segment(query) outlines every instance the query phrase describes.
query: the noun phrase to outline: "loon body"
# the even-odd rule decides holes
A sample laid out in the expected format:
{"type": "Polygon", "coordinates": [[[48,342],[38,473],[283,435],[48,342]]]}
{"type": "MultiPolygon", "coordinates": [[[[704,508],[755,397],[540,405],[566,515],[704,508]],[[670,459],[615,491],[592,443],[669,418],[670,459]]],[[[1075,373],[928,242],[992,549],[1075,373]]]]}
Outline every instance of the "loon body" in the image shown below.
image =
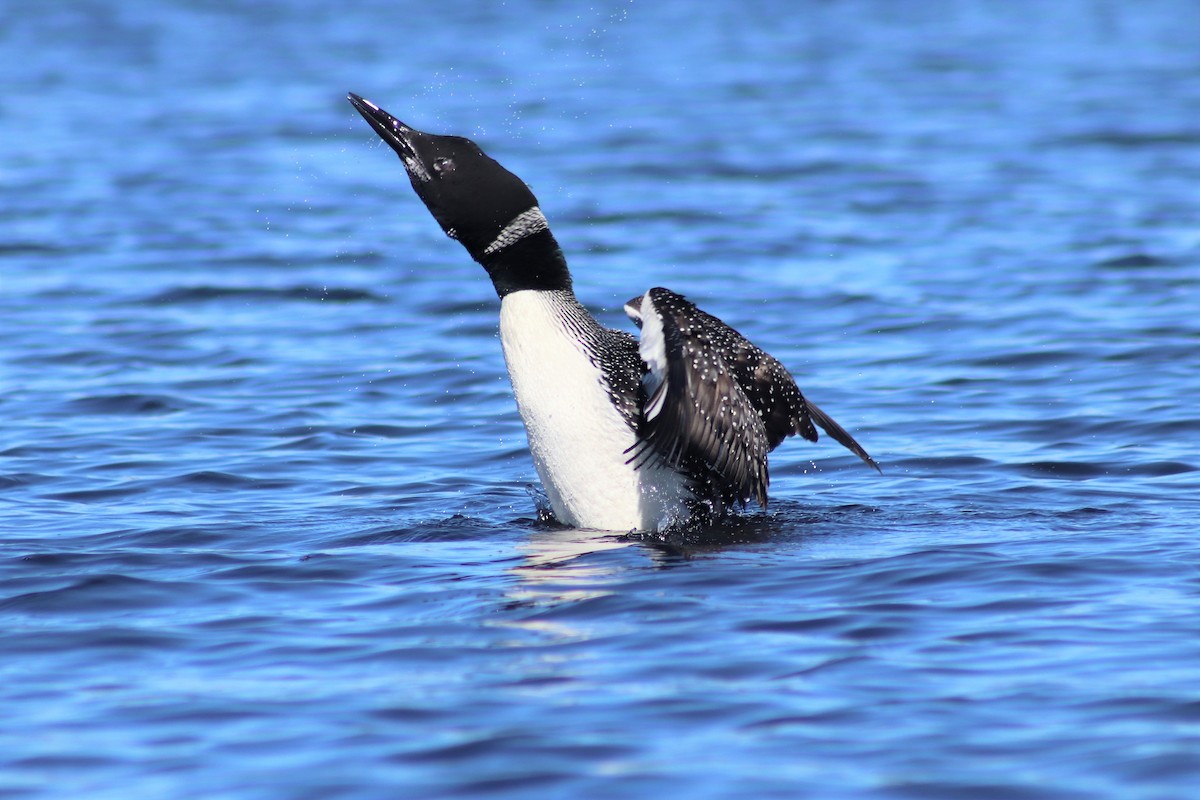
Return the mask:
{"type": "Polygon", "coordinates": [[[711,515],[752,500],[765,507],[767,500],[767,453],[794,433],[816,442],[814,423],[877,470],[877,464],[846,431],[803,396],[785,367],[728,326],[668,289],[654,288],[628,301],[624,311],[641,329],[640,337],[601,326],[576,299],[566,262],[534,195],[523,182],[466,138],[428,134],[410,128],[371,102],[350,93],[350,102],[400,158],[415,190],[447,235],[459,241],[489,274],[500,300],[500,338],[518,409],[526,427],[532,458],[557,520],[570,526],[612,531],[653,530],[686,520],[700,511],[711,515]]]}

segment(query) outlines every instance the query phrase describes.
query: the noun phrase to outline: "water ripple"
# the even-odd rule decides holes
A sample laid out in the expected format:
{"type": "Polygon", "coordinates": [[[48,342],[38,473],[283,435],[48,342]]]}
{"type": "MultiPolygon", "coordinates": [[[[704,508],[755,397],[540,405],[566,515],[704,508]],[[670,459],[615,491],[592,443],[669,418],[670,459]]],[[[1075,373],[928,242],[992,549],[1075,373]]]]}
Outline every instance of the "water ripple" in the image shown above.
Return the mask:
{"type": "Polygon", "coordinates": [[[1200,489],[1196,202],[1199,55],[1188,4],[958,4],[952,14],[917,4],[840,3],[576,4],[156,4],[147,9],[92,3],[25,3],[4,17],[6,146],[0,154],[0,618],[0,794],[40,799],[494,797],[1179,798],[1200,786],[1194,510],[1200,489]],[[343,101],[348,89],[364,91],[416,126],[472,136],[533,186],[573,267],[579,298],[607,324],[633,331],[620,304],[652,284],[676,288],[762,344],[884,464],[880,477],[828,442],[789,441],[772,453],[771,506],[656,536],[571,531],[548,520],[504,370],[493,287],[420,206],[394,157],[343,101]]]}

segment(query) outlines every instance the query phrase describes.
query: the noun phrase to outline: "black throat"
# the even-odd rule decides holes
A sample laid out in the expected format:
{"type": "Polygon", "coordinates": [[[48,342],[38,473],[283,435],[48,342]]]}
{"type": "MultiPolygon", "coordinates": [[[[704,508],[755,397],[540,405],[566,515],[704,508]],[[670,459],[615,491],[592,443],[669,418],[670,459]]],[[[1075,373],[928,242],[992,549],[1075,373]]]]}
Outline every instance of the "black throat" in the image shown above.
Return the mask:
{"type": "Polygon", "coordinates": [[[549,230],[542,230],[526,236],[494,252],[471,253],[473,257],[486,269],[500,298],[517,291],[526,290],[560,290],[571,291],[572,283],[565,258],[556,240],[549,230]]]}

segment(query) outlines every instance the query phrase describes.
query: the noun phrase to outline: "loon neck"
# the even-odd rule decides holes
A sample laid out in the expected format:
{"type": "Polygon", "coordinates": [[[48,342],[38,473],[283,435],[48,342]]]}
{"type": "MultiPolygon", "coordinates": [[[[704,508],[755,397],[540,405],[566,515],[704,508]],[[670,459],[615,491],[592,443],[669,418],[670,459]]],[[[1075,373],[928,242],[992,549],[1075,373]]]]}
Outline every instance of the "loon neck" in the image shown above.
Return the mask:
{"type": "Polygon", "coordinates": [[[474,254],[476,260],[486,269],[500,298],[517,291],[526,290],[551,290],[572,291],[572,283],[565,258],[556,240],[548,229],[542,229],[493,251],[474,254]]]}

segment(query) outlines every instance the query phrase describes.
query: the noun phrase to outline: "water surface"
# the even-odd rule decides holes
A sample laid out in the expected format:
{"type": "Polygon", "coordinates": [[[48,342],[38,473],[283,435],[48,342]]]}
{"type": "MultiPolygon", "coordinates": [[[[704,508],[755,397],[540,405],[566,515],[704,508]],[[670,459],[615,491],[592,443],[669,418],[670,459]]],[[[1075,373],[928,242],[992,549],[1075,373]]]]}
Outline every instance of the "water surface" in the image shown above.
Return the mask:
{"type": "Polygon", "coordinates": [[[492,797],[1183,798],[1200,784],[1200,574],[1197,569],[1200,240],[1200,17],[1191,3],[743,3],[475,3],[17,3],[0,9],[0,56],[8,84],[0,103],[0,705],[0,797],[307,798],[492,797]],[[772,455],[771,507],[701,534],[620,538],[539,523],[530,487],[536,480],[499,355],[495,297],[484,275],[418,205],[396,160],[343,99],[352,89],[422,129],[473,136],[533,186],[574,268],[578,295],[608,324],[626,326],[620,304],[654,284],[681,291],[773,353],[884,465],[882,478],[832,443],[789,442],[772,455]]]}

